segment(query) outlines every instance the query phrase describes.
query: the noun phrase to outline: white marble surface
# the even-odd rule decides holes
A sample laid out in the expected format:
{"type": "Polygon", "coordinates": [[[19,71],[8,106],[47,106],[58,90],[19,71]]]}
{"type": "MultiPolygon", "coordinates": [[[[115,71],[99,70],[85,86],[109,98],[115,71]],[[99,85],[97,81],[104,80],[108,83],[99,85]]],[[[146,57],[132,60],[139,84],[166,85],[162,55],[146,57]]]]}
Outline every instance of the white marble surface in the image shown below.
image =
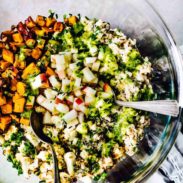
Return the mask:
{"type": "MultiPolygon", "coordinates": [[[[6,29],[8,29],[10,25],[14,24],[21,20],[23,20],[30,15],[32,15],[32,10],[34,10],[34,14],[44,14],[46,15],[48,11],[48,7],[47,3],[44,3],[44,0],[0,0],[0,10],[1,8],[0,15],[0,31],[6,29]],[[15,17],[15,13],[11,13],[11,11],[15,11],[16,12],[16,16],[15,17]],[[22,7],[26,7],[26,9],[22,9],[22,7]]],[[[183,11],[182,13],[183,5],[183,0],[149,0],[158,11],[161,15],[167,24],[175,38],[176,42],[180,45],[183,44],[183,11]]],[[[10,163],[8,163],[2,155],[0,155],[0,183],[32,183],[33,181],[31,180],[27,180],[22,177],[17,178],[17,174],[16,171],[12,169],[10,163]],[[9,170],[8,172],[6,171],[9,170]]],[[[56,9],[53,5],[55,3],[59,4],[59,1],[66,2],[66,0],[54,0],[53,4],[53,0],[46,0],[51,3],[49,5],[49,9],[56,9]]],[[[64,9],[71,9],[73,13],[79,13],[75,11],[75,7],[70,4],[69,7],[67,3],[63,3],[64,9]]],[[[154,183],[156,181],[157,183],[161,183],[162,182],[160,176],[157,181],[157,177],[156,176],[155,181],[153,177],[148,181],[146,182],[150,183],[154,183]]],[[[84,12],[86,12],[86,13],[91,10],[85,8],[84,12]]],[[[62,7],[57,7],[57,9],[63,10],[62,9],[62,7]]],[[[39,181],[35,181],[33,182],[36,183],[39,181]]],[[[81,3],[77,5],[79,7],[81,3]]],[[[65,12],[61,13],[64,14],[65,12]]],[[[81,2],[83,1],[78,1],[81,2]]],[[[0,153],[1,154],[1,150],[0,153]]]]}

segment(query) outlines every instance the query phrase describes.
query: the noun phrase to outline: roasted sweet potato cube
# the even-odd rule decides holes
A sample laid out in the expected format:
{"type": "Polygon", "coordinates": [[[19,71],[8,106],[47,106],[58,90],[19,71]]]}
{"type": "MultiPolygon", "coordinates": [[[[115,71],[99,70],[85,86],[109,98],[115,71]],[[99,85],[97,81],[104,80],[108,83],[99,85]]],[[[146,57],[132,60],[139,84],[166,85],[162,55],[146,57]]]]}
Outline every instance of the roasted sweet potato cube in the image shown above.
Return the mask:
{"type": "Polygon", "coordinates": [[[4,105],[5,103],[6,105],[6,97],[1,94],[0,95],[0,106],[4,105]]]}
{"type": "Polygon", "coordinates": [[[0,63],[0,69],[4,71],[4,69],[5,71],[7,67],[8,68],[10,64],[9,62],[1,60],[0,63]]]}
{"type": "Polygon", "coordinates": [[[66,21],[64,22],[70,25],[74,25],[78,20],[79,19],[75,16],[69,16],[71,17],[67,18],[63,21],[66,21]]]}
{"type": "Polygon", "coordinates": [[[55,72],[53,71],[54,70],[49,67],[47,67],[46,72],[46,73],[48,76],[55,75],[55,72]]]}
{"type": "Polygon", "coordinates": [[[26,98],[20,98],[16,100],[14,104],[14,112],[18,113],[22,113],[24,111],[25,99],[26,98]]]}
{"type": "Polygon", "coordinates": [[[17,85],[17,91],[19,95],[23,96],[24,95],[26,91],[26,87],[25,83],[21,82],[18,82],[17,85]]]}
{"type": "Polygon", "coordinates": [[[65,28],[64,27],[62,22],[56,22],[54,25],[53,31],[54,29],[54,31],[63,32],[61,31],[65,28]]]}
{"type": "Polygon", "coordinates": [[[19,33],[14,33],[12,36],[13,40],[18,43],[22,43],[23,42],[23,38],[21,34],[19,33]]]}
{"type": "Polygon", "coordinates": [[[35,59],[39,59],[42,53],[42,52],[37,46],[36,48],[32,50],[32,57],[35,59]]]}
{"type": "Polygon", "coordinates": [[[4,42],[0,42],[0,49],[2,49],[6,47],[6,44],[4,42]]]}
{"type": "Polygon", "coordinates": [[[30,15],[25,21],[25,23],[28,28],[32,28],[36,26],[36,24],[30,15]]]}
{"type": "Polygon", "coordinates": [[[15,101],[21,98],[23,97],[16,92],[14,96],[13,97],[13,103],[17,102],[15,101]]]}
{"type": "Polygon", "coordinates": [[[56,21],[57,20],[53,17],[47,17],[46,20],[46,25],[47,27],[51,27],[56,21]]]}
{"type": "Polygon", "coordinates": [[[45,31],[41,29],[42,30],[38,29],[35,29],[34,31],[37,36],[41,37],[45,36],[45,31]]]}
{"type": "Polygon", "coordinates": [[[40,15],[38,15],[36,19],[36,22],[39,26],[43,27],[41,26],[45,26],[46,22],[45,17],[40,15]]]}
{"type": "Polygon", "coordinates": [[[26,45],[31,48],[33,48],[36,42],[34,39],[27,39],[26,41],[26,45]]]}
{"type": "Polygon", "coordinates": [[[12,79],[11,82],[11,89],[12,91],[16,91],[17,89],[17,80],[16,79],[12,79]]]}
{"type": "Polygon", "coordinates": [[[1,108],[2,114],[11,114],[12,112],[12,102],[10,99],[6,104],[2,105],[1,108]]]}
{"type": "Polygon", "coordinates": [[[24,70],[22,76],[23,79],[25,79],[30,75],[35,74],[39,74],[40,70],[39,69],[35,64],[35,62],[34,64],[33,62],[29,64],[24,70]]]}
{"type": "Polygon", "coordinates": [[[20,123],[24,125],[29,126],[30,122],[30,119],[28,119],[21,117],[20,122],[20,123]]]}
{"type": "Polygon", "coordinates": [[[14,59],[14,55],[10,50],[4,49],[3,48],[2,55],[4,60],[8,62],[13,63],[14,59]]]}
{"type": "Polygon", "coordinates": [[[11,121],[11,117],[9,116],[2,116],[0,119],[0,129],[4,131],[8,126],[9,125],[11,121]]]}

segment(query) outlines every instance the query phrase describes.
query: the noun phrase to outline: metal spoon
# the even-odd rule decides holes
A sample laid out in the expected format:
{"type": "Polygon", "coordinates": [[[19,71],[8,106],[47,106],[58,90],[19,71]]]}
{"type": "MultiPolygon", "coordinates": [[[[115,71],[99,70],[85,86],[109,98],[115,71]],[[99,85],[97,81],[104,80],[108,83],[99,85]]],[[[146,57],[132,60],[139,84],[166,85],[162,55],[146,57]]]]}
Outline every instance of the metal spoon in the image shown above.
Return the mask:
{"type": "Polygon", "coordinates": [[[50,145],[52,153],[53,160],[54,166],[54,183],[60,183],[59,171],[58,166],[58,162],[56,154],[53,146],[53,142],[52,139],[47,136],[43,133],[42,114],[39,114],[34,111],[33,111],[31,115],[30,122],[31,127],[34,133],[41,141],[50,145]]]}
{"type": "Polygon", "coordinates": [[[164,100],[146,101],[128,102],[126,102],[118,100],[115,99],[116,104],[120,106],[129,107],[133,108],[150,112],[166,115],[171,116],[177,117],[179,113],[179,106],[177,101],[175,100],[164,100]]]}

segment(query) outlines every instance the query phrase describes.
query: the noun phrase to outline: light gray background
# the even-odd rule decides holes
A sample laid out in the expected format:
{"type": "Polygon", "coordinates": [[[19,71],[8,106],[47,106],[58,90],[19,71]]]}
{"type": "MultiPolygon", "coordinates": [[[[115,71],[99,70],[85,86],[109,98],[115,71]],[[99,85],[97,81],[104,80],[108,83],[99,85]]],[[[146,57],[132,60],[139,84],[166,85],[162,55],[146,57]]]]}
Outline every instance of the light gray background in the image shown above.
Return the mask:
{"type": "MultiPolygon", "coordinates": [[[[183,44],[183,0],[149,0],[149,1],[158,11],[166,23],[173,35],[178,45],[179,45],[183,44]]],[[[11,183],[21,183],[25,183],[25,179],[22,178],[24,177],[21,177],[15,180],[16,175],[16,171],[11,169],[10,166],[12,165],[8,164],[4,158],[5,157],[0,156],[1,160],[0,169],[0,183],[10,183],[8,180],[12,179],[11,180],[11,183]],[[11,172],[7,172],[3,171],[9,169],[10,167],[11,172]]],[[[5,13],[6,15],[7,11],[6,10],[10,8],[11,9],[15,8],[15,7],[13,1],[9,0],[0,0],[0,10],[1,10],[0,15],[0,29],[5,27],[8,28],[12,21],[13,24],[13,19],[17,19],[14,17],[7,17],[8,24],[6,25],[3,23],[5,22],[3,19],[5,13]]],[[[149,183],[155,183],[153,182],[159,183],[163,182],[161,177],[156,173],[146,182],[149,183]]],[[[20,9],[19,10],[21,14],[21,6],[19,6],[15,9],[20,9]]],[[[26,0],[22,0],[21,3],[25,3],[28,1],[26,0]]],[[[43,1],[45,0],[40,0],[40,3],[45,2],[43,1]]],[[[37,8],[36,11],[40,11],[37,8]]],[[[42,4],[44,7],[44,3],[42,4]]],[[[32,181],[29,182],[32,183],[32,181]]],[[[32,1],[35,2],[34,0],[32,1]]],[[[18,19],[17,22],[19,21],[18,19]]]]}

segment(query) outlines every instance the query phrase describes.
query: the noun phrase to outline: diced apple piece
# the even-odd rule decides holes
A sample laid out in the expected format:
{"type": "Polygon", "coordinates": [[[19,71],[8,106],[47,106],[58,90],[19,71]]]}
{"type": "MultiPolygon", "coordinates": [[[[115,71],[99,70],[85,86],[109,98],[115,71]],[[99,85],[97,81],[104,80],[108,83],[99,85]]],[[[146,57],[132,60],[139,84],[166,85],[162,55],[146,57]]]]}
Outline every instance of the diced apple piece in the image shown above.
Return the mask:
{"type": "Polygon", "coordinates": [[[64,79],[65,77],[66,79],[66,74],[64,69],[62,70],[56,71],[57,74],[60,80],[64,79]]]}
{"type": "Polygon", "coordinates": [[[50,112],[46,111],[44,114],[43,119],[43,124],[51,124],[51,116],[50,112]]]}
{"type": "Polygon", "coordinates": [[[87,96],[92,96],[96,94],[96,90],[95,90],[92,88],[88,86],[84,88],[83,91],[87,96]]]}
{"type": "Polygon", "coordinates": [[[76,69],[77,67],[76,63],[72,63],[68,65],[70,66],[69,67],[72,71],[76,69]]]}
{"type": "Polygon", "coordinates": [[[71,81],[69,79],[65,78],[66,79],[62,79],[62,88],[61,88],[63,92],[67,92],[68,90],[69,85],[70,86],[71,81]]]}
{"type": "Polygon", "coordinates": [[[95,102],[95,97],[91,95],[92,96],[87,96],[86,94],[85,99],[85,104],[87,105],[91,104],[95,102]]]}
{"type": "Polygon", "coordinates": [[[96,61],[98,62],[94,62],[92,65],[92,70],[94,71],[98,71],[100,67],[100,61],[96,61]]]}
{"type": "Polygon", "coordinates": [[[69,107],[67,105],[60,103],[56,105],[56,108],[59,112],[64,113],[68,113],[69,111],[69,107]]]}
{"type": "Polygon", "coordinates": [[[58,94],[58,92],[53,90],[49,88],[47,89],[46,90],[45,88],[44,93],[47,99],[54,99],[58,94]]]}
{"type": "Polygon", "coordinates": [[[80,123],[83,123],[84,121],[84,113],[83,112],[79,112],[78,118],[80,123]]]}
{"type": "Polygon", "coordinates": [[[65,96],[65,94],[60,94],[56,97],[59,98],[57,99],[64,100],[65,96]]]}
{"type": "Polygon", "coordinates": [[[94,74],[92,72],[88,67],[86,67],[81,71],[83,71],[84,77],[85,78],[87,82],[92,82],[92,80],[94,80],[96,78],[94,74]]]}
{"type": "Polygon", "coordinates": [[[55,88],[59,89],[61,87],[61,83],[57,80],[56,76],[53,75],[49,77],[49,80],[52,86],[55,88]]]}
{"type": "Polygon", "coordinates": [[[97,77],[90,83],[94,84],[97,84],[99,80],[97,77]]]}
{"type": "Polygon", "coordinates": [[[47,88],[44,86],[49,85],[48,82],[48,80],[46,74],[42,73],[43,74],[40,74],[33,79],[35,80],[31,82],[32,89],[37,89],[42,87],[45,88],[47,88]]]}
{"type": "Polygon", "coordinates": [[[79,89],[78,90],[74,90],[74,95],[77,97],[79,97],[83,95],[82,91],[79,89]]]}
{"type": "Polygon", "coordinates": [[[64,57],[67,63],[69,64],[71,62],[72,58],[72,53],[70,52],[59,52],[59,54],[64,55],[64,57]]]}
{"type": "Polygon", "coordinates": [[[56,67],[57,71],[62,70],[64,70],[66,68],[67,62],[66,64],[66,60],[64,56],[65,55],[61,55],[57,54],[58,55],[51,55],[51,61],[54,61],[56,63],[56,67]]]}
{"type": "Polygon", "coordinates": [[[70,112],[66,113],[63,117],[63,119],[67,122],[69,122],[77,118],[77,114],[76,110],[71,110],[70,112]]]}
{"type": "Polygon", "coordinates": [[[56,116],[52,116],[51,119],[51,123],[54,124],[55,124],[56,128],[63,129],[64,128],[64,124],[61,118],[62,117],[56,116]]]}
{"type": "Polygon", "coordinates": [[[55,101],[53,100],[46,99],[44,96],[40,95],[37,97],[37,102],[38,104],[51,112],[53,112],[55,107],[55,101]]]}
{"type": "Polygon", "coordinates": [[[97,57],[86,57],[84,62],[85,66],[90,67],[92,67],[93,63],[97,60],[97,57]]]}
{"type": "Polygon", "coordinates": [[[76,78],[75,80],[74,87],[76,88],[80,88],[81,84],[81,78],[76,78]]]}

